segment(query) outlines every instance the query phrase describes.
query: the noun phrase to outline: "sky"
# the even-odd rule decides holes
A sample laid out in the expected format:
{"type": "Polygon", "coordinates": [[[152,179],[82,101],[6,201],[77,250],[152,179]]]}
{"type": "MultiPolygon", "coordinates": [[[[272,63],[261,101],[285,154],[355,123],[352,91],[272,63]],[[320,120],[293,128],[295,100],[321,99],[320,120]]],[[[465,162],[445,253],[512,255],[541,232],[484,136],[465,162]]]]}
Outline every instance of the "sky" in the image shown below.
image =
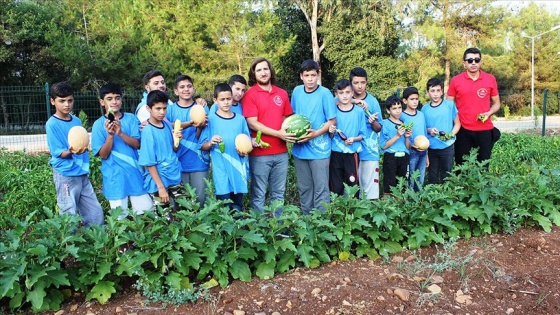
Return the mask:
{"type": "Polygon", "coordinates": [[[549,11],[559,13],[560,11],[560,0],[533,1],[525,0],[495,0],[494,3],[512,8],[513,9],[518,9],[531,3],[534,3],[538,5],[544,5],[549,11]]]}

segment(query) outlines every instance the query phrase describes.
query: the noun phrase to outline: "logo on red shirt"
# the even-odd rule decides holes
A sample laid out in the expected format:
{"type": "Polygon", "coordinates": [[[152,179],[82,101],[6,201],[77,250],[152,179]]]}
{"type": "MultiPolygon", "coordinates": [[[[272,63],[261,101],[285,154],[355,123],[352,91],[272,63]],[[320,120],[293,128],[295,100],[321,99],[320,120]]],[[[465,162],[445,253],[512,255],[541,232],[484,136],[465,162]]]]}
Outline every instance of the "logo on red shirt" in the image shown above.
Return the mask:
{"type": "Polygon", "coordinates": [[[486,88],[482,88],[477,91],[477,95],[481,98],[483,98],[487,96],[488,92],[488,90],[486,88]]]}
{"type": "Polygon", "coordinates": [[[283,102],[282,98],[280,96],[276,95],[273,100],[276,105],[278,106],[282,106],[283,102]]]}

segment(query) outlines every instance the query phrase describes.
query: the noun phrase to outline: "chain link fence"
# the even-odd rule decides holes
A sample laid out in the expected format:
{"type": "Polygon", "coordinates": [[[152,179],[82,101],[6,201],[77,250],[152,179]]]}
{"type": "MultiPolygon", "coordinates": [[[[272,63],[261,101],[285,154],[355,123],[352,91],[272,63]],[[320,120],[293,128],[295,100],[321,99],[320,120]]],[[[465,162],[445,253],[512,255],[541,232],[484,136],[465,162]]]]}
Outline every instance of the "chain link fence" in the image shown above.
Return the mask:
{"type": "MultiPolygon", "coordinates": [[[[0,149],[5,148],[12,151],[17,150],[24,150],[28,152],[48,152],[45,131],[45,123],[54,112],[54,106],[50,105],[49,92],[49,84],[42,86],[0,86],[0,149]]],[[[530,119],[530,107],[526,105],[530,98],[530,92],[508,91],[500,91],[502,107],[495,120],[495,125],[503,131],[508,132],[514,132],[525,129],[539,129],[543,127],[543,105],[545,97],[542,90],[535,94],[535,118],[530,119]]],[[[74,95],[75,100],[73,113],[78,116],[83,112],[81,117],[87,116],[87,124],[90,128],[95,120],[103,114],[96,91],[76,91],[74,95]]],[[[545,127],[549,129],[560,129],[560,91],[548,91],[547,98],[545,127]]],[[[134,112],[142,96],[143,91],[124,91],[122,109],[126,112],[134,112]]],[[[201,97],[211,101],[212,93],[201,93],[201,97]]],[[[396,94],[400,94],[402,88],[397,90],[396,94]]],[[[381,104],[384,100],[379,100],[381,104]]]]}

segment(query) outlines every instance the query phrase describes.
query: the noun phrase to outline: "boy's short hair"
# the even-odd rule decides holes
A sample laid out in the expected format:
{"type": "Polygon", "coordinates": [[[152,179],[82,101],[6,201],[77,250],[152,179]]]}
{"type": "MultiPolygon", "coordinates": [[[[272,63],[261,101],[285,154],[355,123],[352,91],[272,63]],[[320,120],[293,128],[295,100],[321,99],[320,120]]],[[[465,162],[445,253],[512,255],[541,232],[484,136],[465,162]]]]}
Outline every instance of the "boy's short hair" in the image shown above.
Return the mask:
{"type": "Polygon", "coordinates": [[[426,88],[427,92],[431,87],[440,86],[441,88],[443,93],[444,87],[444,85],[442,80],[434,77],[435,78],[432,78],[427,81],[426,88]]]}
{"type": "Polygon", "coordinates": [[[299,73],[301,74],[306,71],[310,71],[315,70],[318,74],[320,69],[318,63],[312,59],[307,59],[302,62],[299,73]]]}
{"type": "Polygon", "coordinates": [[[403,92],[403,99],[408,99],[410,96],[415,94],[419,96],[419,93],[417,88],[413,86],[411,86],[406,88],[405,88],[403,92]]]}
{"type": "Polygon", "coordinates": [[[224,92],[228,92],[232,93],[232,90],[230,85],[226,83],[219,83],[221,84],[217,84],[214,89],[214,98],[217,98],[219,93],[224,92]]]}
{"type": "Polygon", "coordinates": [[[115,84],[111,83],[108,83],[104,85],[99,89],[99,98],[102,99],[108,94],[116,94],[120,96],[124,95],[123,94],[121,87],[115,84]]]}
{"type": "Polygon", "coordinates": [[[365,77],[367,81],[367,74],[366,70],[360,67],[354,67],[350,72],[350,81],[352,81],[354,77],[365,77]]]}
{"type": "Polygon", "coordinates": [[[390,109],[393,105],[399,104],[399,105],[403,106],[403,104],[402,99],[395,95],[390,95],[392,96],[389,96],[385,103],[386,109],[390,109]]]}
{"type": "Polygon", "coordinates": [[[481,52],[478,48],[472,47],[466,49],[463,55],[463,60],[465,60],[467,55],[467,54],[471,53],[472,54],[478,54],[481,58],[482,56],[481,52]]]}
{"type": "Polygon", "coordinates": [[[228,81],[228,85],[232,86],[237,82],[238,82],[244,85],[247,85],[247,81],[246,80],[243,76],[238,74],[235,74],[231,76],[228,81]]]}
{"type": "Polygon", "coordinates": [[[179,75],[175,80],[174,84],[174,88],[177,88],[179,83],[186,80],[190,82],[190,83],[194,85],[194,81],[193,80],[190,76],[186,75],[179,75]]]}
{"type": "Polygon", "coordinates": [[[167,104],[169,100],[169,98],[168,94],[162,91],[158,90],[154,90],[154,91],[149,92],[147,96],[147,106],[151,108],[152,108],[155,103],[163,103],[167,104]]]}
{"type": "Polygon", "coordinates": [[[276,80],[276,74],[274,69],[270,61],[265,58],[261,57],[252,61],[248,75],[249,81],[249,85],[252,86],[256,84],[257,82],[256,78],[255,69],[257,65],[258,64],[262,62],[267,62],[270,72],[270,83],[275,86],[276,80]]]}
{"type": "Polygon", "coordinates": [[[163,76],[162,72],[158,70],[151,70],[146,73],[143,78],[143,84],[146,85],[148,84],[151,79],[157,76],[163,76]]]}
{"type": "Polygon", "coordinates": [[[341,79],[335,83],[334,90],[335,92],[341,90],[346,89],[344,88],[350,87],[352,90],[352,85],[350,80],[346,79],[341,79]]]}
{"type": "Polygon", "coordinates": [[[55,99],[57,97],[66,97],[70,96],[74,94],[74,91],[72,87],[69,83],[65,82],[59,82],[52,84],[50,88],[50,97],[51,99],[55,99]]]}

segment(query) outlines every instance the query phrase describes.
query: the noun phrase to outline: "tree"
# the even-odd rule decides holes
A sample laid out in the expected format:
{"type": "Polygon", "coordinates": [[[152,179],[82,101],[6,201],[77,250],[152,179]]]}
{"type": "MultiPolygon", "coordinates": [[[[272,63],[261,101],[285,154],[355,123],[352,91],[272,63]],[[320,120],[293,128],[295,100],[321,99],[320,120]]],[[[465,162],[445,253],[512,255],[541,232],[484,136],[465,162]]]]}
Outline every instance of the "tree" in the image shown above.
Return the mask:
{"type": "Polygon", "coordinates": [[[403,16],[407,15],[412,17],[412,21],[408,26],[408,31],[405,38],[408,67],[424,69],[417,78],[417,83],[425,83],[428,78],[436,75],[443,74],[445,89],[446,91],[449,84],[452,72],[456,73],[461,71],[461,60],[463,51],[468,47],[476,47],[486,38],[492,38],[493,30],[497,17],[495,16],[496,10],[491,7],[489,0],[424,0],[407,3],[402,12],[403,16]],[[443,69],[438,71],[433,69],[443,69]]]}
{"type": "Polygon", "coordinates": [[[399,43],[399,31],[400,23],[397,19],[390,3],[386,1],[369,1],[358,5],[352,6],[331,16],[330,21],[321,26],[321,31],[327,44],[323,53],[333,65],[333,70],[338,79],[343,78],[348,78],[350,70],[356,66],[360,66],[367,70],[371,87],[375,94],[384,98],[394,93],[396,87],[406,85],[406,74],[402,65],[402,61],[397,55],[399,43]]]}

